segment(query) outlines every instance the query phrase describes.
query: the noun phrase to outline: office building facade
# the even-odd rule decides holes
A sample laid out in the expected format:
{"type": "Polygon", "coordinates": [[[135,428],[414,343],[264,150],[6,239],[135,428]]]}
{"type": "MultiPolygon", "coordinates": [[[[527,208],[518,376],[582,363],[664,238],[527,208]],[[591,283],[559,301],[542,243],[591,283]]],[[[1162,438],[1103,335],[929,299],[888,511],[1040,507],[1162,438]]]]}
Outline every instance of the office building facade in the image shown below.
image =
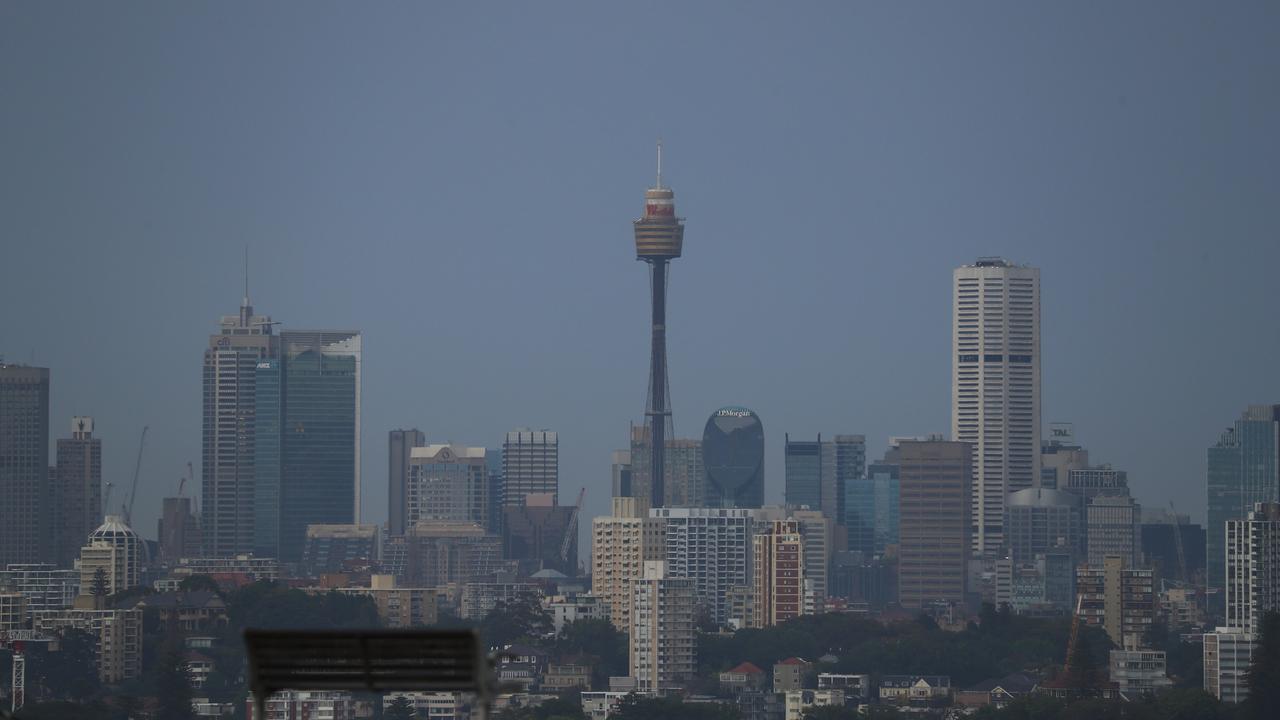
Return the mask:
{"type": "Polygon", "coordinates": [[[1076,572],[1076,587],[1079,599],[1080,619],[1087,624],[1103,628],[1116,646],[1123,649],[1139,649],[1155,619],[1155,603],[1154,574],[1150,569],[1129,567],[1121,556],[1108,556],[1099,564],[1080,565],[1076,572]]]}
{"type": "Polygon", "coordinates": [[[762,423],[754,411],[743,407],[729,406],[714,411],[705,424],[702,440],[702,457],[705,474],[707,507],[744,508],[759,508],[764,504],[764,436],[762,423]]]}
{"type": "Polygon", "coordinates": [[[1233,426],[1223,433],[1216,444],[1208,449],[1207,482],[1207,500],[1208,506],[1206,535],[1208,587],[1225,589],[1225,541],[1227,520],[1245,519],[1256,503],[1280,501],[1280,405],[1252,405],[1246,410],[1233,426]]]}
{"type": "Polygon", "coordinates": [[[1040,292],[1038,268],[1014,265],[999,258],[983,258],[954,270],[952,413],[951,438],[972,445],[971,538],[974,553],[988,559],[999,556],[1003,546],[1004,503],[1009,494],[1040,483],[1041,423],[1040,292]]]}
{"type": "Polygon", "coordinates": [[[864,559],[883,556],[899,543],[899,498],[900,490],[899,467],[895,454],[890,454],[894,459],[886,458],[868,465],[863,478],[848,481],[845,487],[846,494],[844,524],[847,529],[847,546],[849,551],[860,553],[864,559]]]}
{"type": "Polygon", "coordinates": [[[162,499],[162,515],[158,523],[159,562],[172,568],[183,558],[197,557],[201,554],[202,538],[199,522],[194,512],[192,499],[188,497],[171,497],[162,499]]]}
{"type": "Polygon", "coordinates": [[[812,441],[791,441],[788,434],[784,434],[784,461],[785,475],[784,498],[785,504],[790,507],[805,507],[815,510],[822,510],[822,447],[821,436],[812,441]]]}
{"type": "Polygon", "coordinates": [[[899,444],[900,486],[899,602],[905,608],[921,608],[933,603],[960,604],[966,602],[968,591],[968,564],[972,527],[970,515],[973,506],[964,500],[971,497],[972,449],[969,443],[934,440],[909,440],[899,444]]]}
{"type": "Polygon", "coordinates": [[[423,521],[445,521],[474,523],[485,529],[490,526],[489,480],[485,448],[457,445],[432,444],[412,449],[408,477],[406,522],[411,529],[423,521]]]}
{"type": "Polygon", "coordinates": [[[53,525],[53,544],[54,562],[60,567],[70,567],[88,536],[102,521],[102,451],[101,440],[93,437],[94,422],[92,417],[78,416],[71,419],[71,438],[58,438],[56,446],[56,480],[52,491],[51,514],[53,525]]]}
{"type": "Polygon", "coordinates": [[[1050,552],[1066,552],[1076,559],[1081,557],[1084,544],[1085,530],[1081,499],[1071,493],[1043,488],[1031,488],[1011,493],[1006,504],[1005,535],[1009,554],[1015,564],[1032,563],[1037,555],[1050,552]]]}
{"type": "Polygon", "coordinates": [[[502,449],[502,472],[503,482],[502,505],[506,507],[523,507],[525,497],[530,494],[549,495],[558,498],[558,433],[547,430],[517,429],[506,434],[502,449]]]}
{"type": "Polygon", "coordinates": [[[6,459],[0,465],[0,566],[12,563],[36,563],[52,560],[51,510],[49,492],[49,402],[50,374],[49,369],[0,363],[0,457],[6,459]]]}
{"type": "Polygon", "coordinates": [[[388,477],[388,527],[391,535],[402,536],[406,533],[408,527],[407,518],[408,507],[407,498],[408,476],[412,449],[426,445],[425,433],[417,429],[397,429],[389,432],[388,477]]]}
{"type": "Polygon", "coordinates": [[[1100,566],[1106,557],[1121,557],[1127,567],[1137,567],[1141,561],[1141,506],[1128,496],[1103,495],[1094,498],[1086,507],[1087,525],[1087,561],[1094,566],[1100,566]]]}

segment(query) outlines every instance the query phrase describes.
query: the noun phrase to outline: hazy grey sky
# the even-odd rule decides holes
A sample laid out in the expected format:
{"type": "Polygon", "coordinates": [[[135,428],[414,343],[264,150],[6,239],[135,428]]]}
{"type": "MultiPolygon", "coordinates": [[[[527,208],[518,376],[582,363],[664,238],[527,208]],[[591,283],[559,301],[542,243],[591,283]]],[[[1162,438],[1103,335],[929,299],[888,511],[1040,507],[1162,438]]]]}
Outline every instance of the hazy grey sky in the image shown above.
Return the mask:
{"type": "Polygon", "coordinates": [[[669,346],[676,433],[698,437],[709,412],[726,403],[755,408],[767,429],[767,497],[781,497],[783,434],[865,433],[877,457],[888,436],[949,430],[951,268],[981,255],[1000,255],[1042,268],[1044,421],[1071,420],[1093,459],[1127,469],[1141,502],[1203,514],[1205,449],[1249,402],[1280,402],[1277,278],[1280,261],[1280,11],[1278,3],[515,3],[499,8],[467,3],[3,3],[0,7],[0,354],[53,368],[53,435],[64,437],[71,414],[97,417],[107,479],[127,485],[141,425],[152,426],[136,514],[141,532],[153,537],[161,495],[172,494],[188,459],[199,463],[201,352],[220,315],[234,312],[241,296],[241,250],[251,246],[253,304],[287,326],[357,328],[364,332],[365,520],[385,519],[386,430],[417,425],[433,440],[492,446],[517,425],[560,430],[563,496],[588,486],[588,513],[607,508],[610,450],[626,445],[628,422],[642,414],[648,363],[647,274],[634,255],[631,226],[653,176],[653,139],[665,138],[666,173],[687,223],[685,254],[671,269],[669,346]]]}

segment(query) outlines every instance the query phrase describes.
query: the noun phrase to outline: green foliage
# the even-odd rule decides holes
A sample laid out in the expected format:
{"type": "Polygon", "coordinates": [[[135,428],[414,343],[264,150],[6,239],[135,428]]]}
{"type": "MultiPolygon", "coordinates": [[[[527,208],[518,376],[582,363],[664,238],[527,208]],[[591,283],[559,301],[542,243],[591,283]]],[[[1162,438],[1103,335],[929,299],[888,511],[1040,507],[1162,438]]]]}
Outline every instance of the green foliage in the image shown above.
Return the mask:
{"type": "Polygon", "coordinates": [[[16,720],[126,720],[126,715],[117,709],[108,707],[100,702],[89,704],[77,702],[56,701],[34,704],[28,704],[16,714],[16,720]]]}
{"type": "Polygon", "coordinates": [[[213,592],[221,596],[222,592],[216,581],[211,577],[207,575],[192,575],[183,579],[179,584],[179,590],[187,592],[206,591],[213,592]]]}
{"type": "Polygon", "coordinates": [[[1245,709],[1245,716],[1251,718],[1274,718],[1276,712],[1280,711],[1280,612],[1266,612],[1260,620],[1260,631],[1257,645],[1253,653],[1252,662],[1248,675],[1249,695],[1245,709]]]}
{"type": "Polygon", "coordinates": [[[314,595],[273,582],[261,581],[242,588],[226,598],[231,625],[238,629],[252,628],[291,629],[371,628],[380,626],[376,608],[371,598],[335,592],[314,595]]]}
{"type": "Polygon", "coordinates": [[[100,567],[95,570],[91,581],[90,594],[95,597],[105,598],[109,591],[109,583],[107,574],[104,568],[100,567]]]}
{"type": "Polygon", "coordinates": [[[87,631],[67,629],[60,635],[57,651],[50,651],[44,644],[33,644],[27,647],[27,691],[29,696],[82,702],[96,695],[101,687],[98,675],[95,650],[97,641],[95,636],[87,631]]]}
{"type": "Polygon", "coordinates": [[[598,688],[606,687],[609,677],[626,675],[628,671],[629,656],[628,639],[626,635],[617,630],[611,622],[606,620],[581,620],[565,624],[552,649],[556,656],[569,659],[578,664],[588,664],[592,670],[592,686],[598,688]]]}
{"type": "Polygon", "coordinates": [[[553,623],[550,614],[543,607],[536,593],[521,593],[510,600],[499,601],[495,607],[480,623],[480,632],[486,643],[492,647],[502,647],[522,640],[531,641],[538,641],[546,638],[553,633],[553,623]]]}
{"type": "Polygon", "coordinates": [[[495,720],[585,720],[580,701],[576,693],[569,693],[564,696],[549,700],[532,707],[507,708],[495,716],[495,720]]]}
{"type": "Polygon", "coordinates": [[[622,699],[616,713],[609,715],[612,720],[737,720],[740,716],[737,710],[727,705],[719,703],[685,703],[675,697],[652,698],[642,697],[632,693],[622,699]]]}
{"type": "Polygon", "coordinates": [[[1221,703],[1201,689],[1173,689],[1154,697],[1147,697],[1133,701],[1093,699],[1082,699],[1068,702],[1040,694],[1020,697],[1003,709],[983,708],[973,715],[973,720],[1234,720],[1235,707],[1221,703]]]}
{"type": "Polygon", "coordinates": [[[412,701],[407,696],[399,695],[392,699],[383,713],[384,720],[414,720],[417,714],[412,701]]]}
{"type": "Polygon", "coordinates": [[[188,666],[184,659],[179,641],[170,643],[161,656],[157,666],[155,682],[155,693],[159,705],[157,720],[191,720],[193,716],[191,704],[193,693],[190,683],[188,666]]]}

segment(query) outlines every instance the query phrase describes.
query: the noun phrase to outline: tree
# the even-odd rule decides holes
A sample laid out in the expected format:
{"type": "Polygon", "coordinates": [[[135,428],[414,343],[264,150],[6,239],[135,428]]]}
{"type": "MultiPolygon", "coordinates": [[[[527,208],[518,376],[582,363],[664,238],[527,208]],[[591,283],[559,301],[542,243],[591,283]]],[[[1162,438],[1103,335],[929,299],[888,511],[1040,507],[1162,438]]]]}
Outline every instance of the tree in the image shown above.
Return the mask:
{"type": "Polygon", "coordinates": [[[545,638],[553,633],[554,627],[551,616],[542,605],[537,594],[526,591],[509,600],[499,601],[493,610],[485,616],[480,625],[480,632],[490,646],[504,646],[522,639],[539,640],[545,638]]]}
{"type": "Polygon", "coordinates": [[[189,668],[178,643],[170,643],[163,652],[156,670],[155,692],[159,706],[157,720],[190,720],[193,716],[191,703],[193,695],[190,683],[189,668]]]}
{"type": "Polygon", "coordinates": [[[593,687],[604,687],[609,677],[626,675],[628,671],[628,643],[626,635],[617,630],[611,622],[606,620],[579,620],[565,624],[554,645],[555,655],[562,657],[578,657],[581,663],[591,665],[593,687]]]}
{"type": "Polygon", "coordinates": [[[45,697],[81,702],[95,695],[101,687],[98,672],[96,653],[97,637],[85,631],[69,628],[61,633],[56,652],[38,644],[28,647],[27,686],[43,688],[46,693],[45,697]]]}
{"type": "Polygon", "coordinates": [[[105,569],[101,567],[94,570],[91,582],[90,594],[96,598],[105,598],[109,592],[109,580],[105,569]]]}
{"type": "Polygon", "coordinates": [[[1245,711],[1246,717],[1259,718],[1272,718],[1280,704],[1280,612],[1266,612],[1260,620],[1260,631],[1247,678],[1249,693],[1245,711]]]}
{"type": "Polygon", "coordinates": [[[407,696],[401,695],[397,695],[388,705],[383,714],[384,720],[414,720],[417,714],[413,703],[407,696]]]}
{"type": "Polygon", "coordinates": [[[211,577],[207,575],[192,575],[183,579],[179,584],[178,588],[182,591],[187,592],[208,591],[216,594],[221,595],[221,590],[216,581],[211,577]]]}

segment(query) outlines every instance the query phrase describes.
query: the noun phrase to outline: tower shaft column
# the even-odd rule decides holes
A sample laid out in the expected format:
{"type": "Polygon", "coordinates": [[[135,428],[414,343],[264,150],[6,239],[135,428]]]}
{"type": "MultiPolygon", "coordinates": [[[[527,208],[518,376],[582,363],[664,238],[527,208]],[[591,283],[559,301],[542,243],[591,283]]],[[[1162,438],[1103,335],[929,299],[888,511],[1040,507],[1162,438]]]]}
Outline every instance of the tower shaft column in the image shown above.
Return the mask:
{"type": "Polygon", "coordinates": [[[667,381],[665,324],[667,259],[655,259],[650,261],[651,270],[652,310],[651,365],[651,382],[648,413],[650,422],[651,463],[650,472],[651,507],[663,507],[665,503],[665,430],[670,411],[667,405],[667,381]]]}

